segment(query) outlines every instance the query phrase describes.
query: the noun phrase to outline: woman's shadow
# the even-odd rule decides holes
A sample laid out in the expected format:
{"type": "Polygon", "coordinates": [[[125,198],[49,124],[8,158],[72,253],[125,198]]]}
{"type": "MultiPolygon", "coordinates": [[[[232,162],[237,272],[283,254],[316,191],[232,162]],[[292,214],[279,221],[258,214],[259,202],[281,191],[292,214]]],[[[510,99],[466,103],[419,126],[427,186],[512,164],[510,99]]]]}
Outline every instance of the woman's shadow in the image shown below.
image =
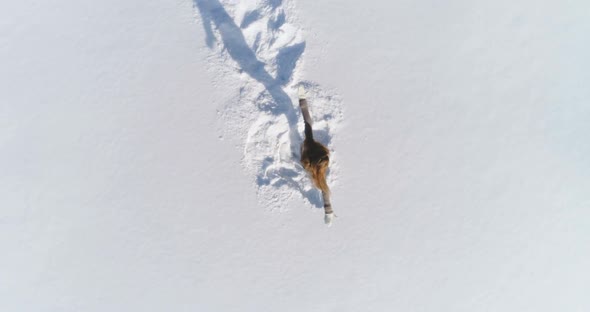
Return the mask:
{"type": "MultiPolygon", "coordinates": [[[[276,57],[277,65],[277,73],[275,78],[265,69],[266,64],[258,59],[254,50],[248,44],[241,29],[235,22],[218,0],[193,0],[201,16],[206,36],[206,44],[211,48],[217,39],[211,27],[215,26],[219,33],[224,47],[233,60],[237,62],[241,70],[262,84],[270,95],[276,105],[265,106],[265,110],[275,116],[283,114],[288,121],[291,153],[294,159],[298,158],[300,152],[299,148],[303,140],[298,132],[297,123],[299,118],[290,98],[282,88],[290,81],[297,62],[305,50],[305,42],[303,42],[280,49],[276,57]]],[[[321,201],[316,192],[305,191],[299,186],[295,186],[314,206],[321,207],[321,201]]],[[[285,17],[281,14],[274,23],[269,23],[268,27],[276,30],[282,26],[285,17]]],[[[248,14],[249,19],[257,18],[262,12],[253,11],[248,14]]],[[[271,4],[273,8],[278,7],[282,1],[276,0],[271,4]]],[[[285,179],[280,184],[293,184],[290,180],[285,179]]],[[[245,27],[253,21],[243,23],[245,27]]],[[[264,183],[258,179],[259,186],[264,183]]]]}

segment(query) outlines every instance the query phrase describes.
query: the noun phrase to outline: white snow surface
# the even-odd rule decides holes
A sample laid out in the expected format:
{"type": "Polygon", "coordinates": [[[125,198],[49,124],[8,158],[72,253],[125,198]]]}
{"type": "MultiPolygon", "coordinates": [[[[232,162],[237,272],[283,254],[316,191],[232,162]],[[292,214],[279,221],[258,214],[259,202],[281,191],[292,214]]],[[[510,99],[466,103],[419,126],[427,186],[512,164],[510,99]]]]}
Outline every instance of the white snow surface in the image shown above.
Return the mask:
{"type": "MultiPolygon", "coordinates": [[[[302,29],[295,25],[293,7],[278,1],[245,1],[222,3],[216,0],[198,1],[194,2],[205,31],[207,44],[212,50],[209,69],[218,85],[233,85],[239,92],[228,100],[219,111],[222,137],[230,137],[243,151],[242,164],[250,176],[254,177],[260,204],[272,210],[283,208],[295,194],[311,205],[319,208],[323,207],[320,192],[314,188],[299,162],[303,128],[297,97],[298,86],[304,85],[313,106],[315,139],[329,146],[342,119],[341,101],[314,82],[302,80],[301,70],[303,63],[300,59],[306,47],[302,29]]],[[[337,154],[332,152],[330,174],[327,181],[334,186],[338,174],[337,154]]]]}
{"type": "Polygon", "coordinates": [[[0,283],[0,311],[589,311],[590,247],[590,58],[590,3],[586,1],[425,1],[269,0],[81,1],[50,0],[34,2],[5,1],[0,4],[0,283]],[[331,228],[324,225],[320,197],[297,161],[304,127],[297,103],[297,86],[306,86],[317,138],[332,151],[329,181],[336,218],[331,228]]]}

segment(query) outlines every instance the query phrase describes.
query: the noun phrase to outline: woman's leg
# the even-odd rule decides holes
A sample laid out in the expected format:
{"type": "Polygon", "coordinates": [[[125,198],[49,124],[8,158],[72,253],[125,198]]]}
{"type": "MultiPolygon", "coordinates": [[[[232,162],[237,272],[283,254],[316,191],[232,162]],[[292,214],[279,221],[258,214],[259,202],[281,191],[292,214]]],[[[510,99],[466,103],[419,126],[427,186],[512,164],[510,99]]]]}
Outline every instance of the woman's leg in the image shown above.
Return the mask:
{"type": "Polygon", "coordinates": [[[313,141],[313,133],[311,125],[309,123],[305,122],[305,141],[313,141]]]}
{"type": "Polygon", "coordinates": [[[310,127],[312,124],[312,120],[310,115],[308,106],[307,101],[305,98],[300,98],[299,101],[299,103],[302,113],[305,122],[310,124],[310,127]]]}
{"type": "Polygon", "coordinates": [[[322,192],[322,195],[324,203],[324,209],[326,214],[334,213],[333,212],[331,204],[330,197],[329,193],[322,192]]]}

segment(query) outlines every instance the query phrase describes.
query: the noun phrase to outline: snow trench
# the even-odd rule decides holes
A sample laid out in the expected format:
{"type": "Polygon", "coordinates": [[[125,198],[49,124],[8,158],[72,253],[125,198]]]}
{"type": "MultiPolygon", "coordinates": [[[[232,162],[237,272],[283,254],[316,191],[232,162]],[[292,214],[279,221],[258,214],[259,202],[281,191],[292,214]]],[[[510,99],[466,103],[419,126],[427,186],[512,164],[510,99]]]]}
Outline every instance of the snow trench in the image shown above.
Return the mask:
{"type": "Polygon", "coordinates": [[[297,100],[296,91],[300,84],[305,86],[314,124],[314,138],[327,146],[331,152],[331,164],[327,182],[332,188],[338,180],[338,165],[337,154],[333,150],[333,141],[343,117],[341,100],[334,92],[326,91],[315,82],[303,80],[303,57],[306,47],[303,30],[296,23],[293,3],[281,0],[243,1],[193,0],[206,35],[206,43],[210,50],[209,65],[217,80],[236,88],[237,96],[223,105],[219,112],[223,135],[238,140],[243,151],[242,165],[255,183],[259,200],[263,206],[272,209],[285,207],[287,202],[295,196],[299,196],[316,208],[322,208],[321,193],[315,189],[299,161],[304,127],[297,100]]]}

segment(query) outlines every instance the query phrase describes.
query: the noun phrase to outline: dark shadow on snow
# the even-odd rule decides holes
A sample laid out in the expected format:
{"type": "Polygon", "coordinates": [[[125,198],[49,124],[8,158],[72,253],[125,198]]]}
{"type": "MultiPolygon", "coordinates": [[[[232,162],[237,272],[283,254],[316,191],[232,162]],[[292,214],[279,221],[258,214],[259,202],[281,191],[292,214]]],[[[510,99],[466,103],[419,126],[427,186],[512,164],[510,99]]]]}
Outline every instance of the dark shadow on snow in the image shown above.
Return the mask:
{"type": "MultiPolygon", "coordinates": [[[[303,140],[297,130],[297,125],[299,117],[291,99],[282,88],[290,81],[297,62],[305,50],[305,42],[282,48],[277,55],[277,75],[275,79],[265,68],[265,64],[257,58],[256,53],[257,47],[260,43],[256,41],[253,48],[249,46],[240,28],[246,28],[261,17],[261,13],[257,11],[249,11],[239,27],[218,0],[193,0],[201,16],[206,36],[206,43],[211,49],[216,39],[213,29],[213,26],[219,31],[222,43],[227,52],[238,64],[241,70],[262,84],[268,93],[272,97],[273,103],[256,103],[259,109],[277,116],[282,114],[286,116],[289,126],[289,133],[291,144],[290,148],[294,161],[298,162],[299,154],[299,148],[303,140]]],[[[315,189],[303,190],[293,178],[298,174],[290,169],[282,168],[271,177],[265,176],[257,176],[257,182],[259,186],[271,184],[275,186],[288,185],[299,190],[315,207],[322,208],[321,193],[315,189]]],[[[285,23],[285,14],[281,11],[274,20],[269,21],[268,27],[275,31],[285,23]]],[[[282,4],[282,0],[267,0],[266,4],[273,11],[282,4]]],[[[273,159],[267,158],[263,164],[263,171],[272,163],[273,159]]]]}
{"type": "MultiPolygon", "coordinates": [[[[224,8],[218,0],[193,0],[201,15],[206,35],[206,42],[210,48],[215,41],[215,37],[211,25],[215,25],[219,32],[224,46],[228,53],[239,65],[241,70],[264,85],[265,88],[276,104],[269,110],[272,114],[277,115],[284,114],[287,118],[290,127],[291,149],[293,155],[297,155],[298,146],[302,141],[297,129],[298,116],[289,97],[281,87],[291,78],[295,64],[305,48],[305,44],[303,43],[290,47],[283,48],[283,53],[279,53],[279,62],[278,67],[280,75],[277,80],[265,70],[265,64],[258,59],[254,51],[247,43],[241,30],[224,8]]],[[[278,1],[272,1],[274,5],[278,1]]]]}
{"type": "Polygon", "coordinates": [[[290,81],[298,59],[300,58],[303,53],[305,49],[305,42],[297,44],[283,48],[279,52],[276,58],[277,60],[277,76],[276,78],[278,84],[285,85],[290,81]]]}
{"type": "Polygon", "coordinates": [[[246,28],[251,24],[259,19],[260,19],[261,15],[260,14],[257,10],[253,11],[247,12],[243,19],[242,23],[240,24],[240,28],[244,29],[245,28],[246,28]]]}

